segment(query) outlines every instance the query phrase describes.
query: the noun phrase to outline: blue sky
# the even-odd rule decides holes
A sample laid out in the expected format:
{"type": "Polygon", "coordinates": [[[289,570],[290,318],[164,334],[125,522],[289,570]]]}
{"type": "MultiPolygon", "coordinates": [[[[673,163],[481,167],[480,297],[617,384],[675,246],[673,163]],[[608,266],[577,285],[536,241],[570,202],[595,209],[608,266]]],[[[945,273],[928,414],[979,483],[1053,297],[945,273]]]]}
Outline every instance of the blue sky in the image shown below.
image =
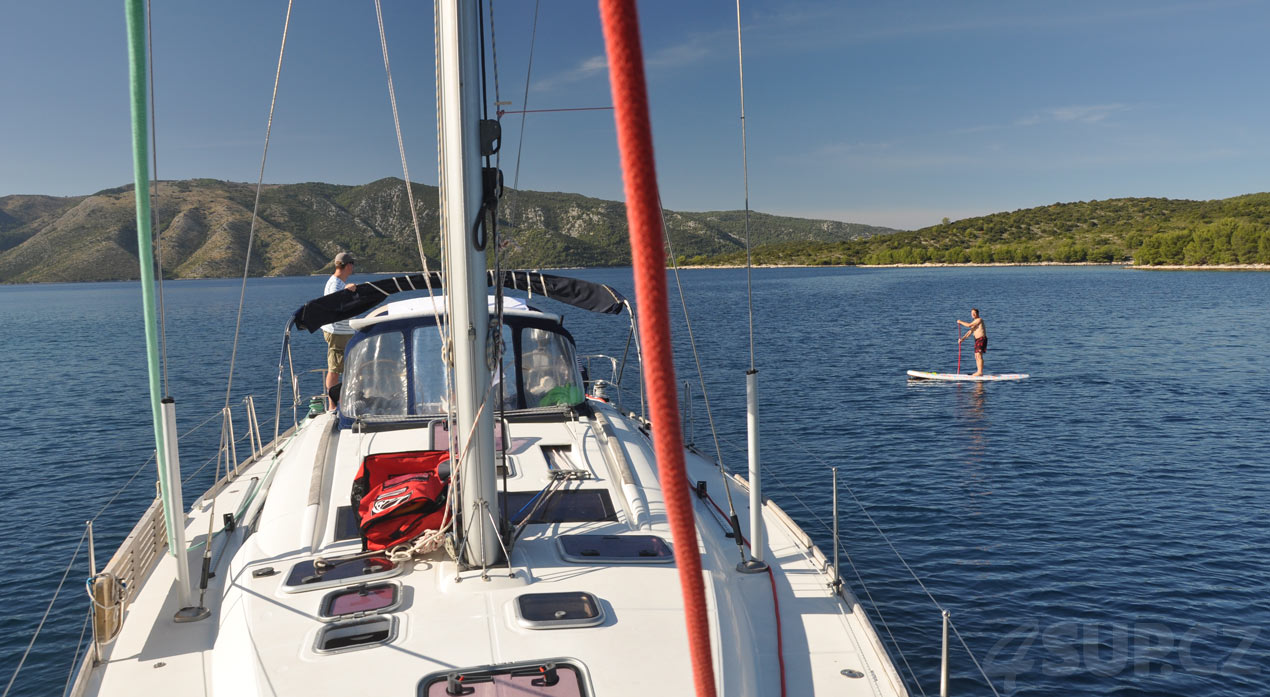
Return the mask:
{"type": "MultiPolygon", "coordinates": [[[[1150,2],[835,2],[773,0],[742,3],[752,210],[910,228],[963,217],[1057,202],[1135,196],[1207,199],[1270,190],[1270,90],[1266,89],[1270,3],[1246,1],[1150,2]]],[[[8,2],[0,13],[0,192],[81,195],[131,182],[123,0],[69,0],[60,3],[8,2]]],[[[277,0],[208,2],[153,0],[159,176],[165,179],[202,177],[255,182],[258,172],[286,2],[277,0]]],[[[359,184],[401,174],[372,0],[300,0],[293,11],[265,181],[359,184]]],[[[664,205],[677,210],[739,209],[743,206],[734,2],[657,1],[640,5],[664,205]]],[[[541,3],[527,103],[524,97],[534,1],[494,0],[499,92],[511,110],[609,106],[602,36],[594,1],[545,0],[541,3]]],[[[528,115],[519,174],[520,188],[623,198],[610,111],[528,115]]],[[[412,180],[436,184],[432,4],[416,0],[381,0],[412,180]]],[[[509,186],[515,175],[521,116],[505,116],[503,169],[509,186]]]]}

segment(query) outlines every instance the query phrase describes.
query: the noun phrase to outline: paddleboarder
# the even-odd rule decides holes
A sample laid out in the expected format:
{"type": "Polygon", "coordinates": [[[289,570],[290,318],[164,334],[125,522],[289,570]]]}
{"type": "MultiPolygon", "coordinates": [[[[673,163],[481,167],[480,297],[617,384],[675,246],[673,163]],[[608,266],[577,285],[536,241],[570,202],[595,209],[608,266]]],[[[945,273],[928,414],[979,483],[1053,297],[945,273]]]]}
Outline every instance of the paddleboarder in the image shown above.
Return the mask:
{"type": "Polygon", "coordinates": [[[977,308],[971,308],[972,321],[968,322],[957,320],[958,325],[969,328],[967,332],[959,338],[959,344],[973,335],[975,339],[974,348],[974,354],[978,370],[972,376],[982,376],[984,367],[984,355],[987,349],[987,341],[986,328],[977,308]]]}

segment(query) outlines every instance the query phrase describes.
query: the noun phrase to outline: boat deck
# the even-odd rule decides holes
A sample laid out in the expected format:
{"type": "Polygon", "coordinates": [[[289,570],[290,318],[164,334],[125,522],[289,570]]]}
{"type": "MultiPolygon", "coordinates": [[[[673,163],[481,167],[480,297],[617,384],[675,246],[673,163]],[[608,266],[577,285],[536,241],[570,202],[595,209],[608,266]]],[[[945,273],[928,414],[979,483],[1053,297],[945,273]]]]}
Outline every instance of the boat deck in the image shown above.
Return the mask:
{"type": "MultiPolygon", "coordinates": [[[[265,695],[364,694],[416,695],[425,676],[502,664],[563,659],[582,667],[588,695],[690,694],[692,683],[680,588],[674,560],[595,561],[566,554],[560,539],[566,535],[652,536],[672,546],[650,441],[638,424],[597,401],[597,417],[549,423],[510,423],[509,492],[538,492],[562,468],[583,472],[565,488],[605,491],[613,505],[608,519],[528,524],[513,549],[510,567],[460,571],[444,550],[379,575],[294,585],[304,574],[292,570],[319,555],[329,557],[361,550],[342,522],[353,472],[364,453],[419,449],[421,429],[362,434],[334,429],[331,414],[308,420],[278,455],[255,462],[214,496],[217,521],[224,512],[261,506],[251,535],[243,527],[213,540],[216,573],[207,592],[208,620],[175,624],[174,560],[166,554],[131,604],[120,636],[106,648],[106,663],[81,677],[76,694],[265,695]],[[320,616],[322,602],[332,590],[379,581],[399,586],[400,606],[385,610],[387,640],[328,651],[318,650],[319,634],[333,622],[320,616]],[[521,596],[544,593],[591,593],[603,615],[595,626],[563,626],[527,621],[517,613],[521,596]]],[[[716,678],[720,695],[779,695],[782,657],[787,694],[907,695],[901,681],[854,596],[830,589],[831,565],[800,529],[771,501],[764,506],[768,561],[780,610],[779,649],[772,583],[767,573],[747,574],[735,570],[741,556],[711,501],[693,497],[711,622],[716,678]]],[[[748,522],[748,493],[742,480],[722,477],[715,465],[689,451],[686,465],[692,481],[705,481],[708,494],[723,502],[723,486],[730,486],[743,526],[748,522]]],[[[211,508],[202,500],[189,517],[186,534],[205,536],[211,508]]],[[[201,568],[195,547],[190,568],[201,568]]]]}

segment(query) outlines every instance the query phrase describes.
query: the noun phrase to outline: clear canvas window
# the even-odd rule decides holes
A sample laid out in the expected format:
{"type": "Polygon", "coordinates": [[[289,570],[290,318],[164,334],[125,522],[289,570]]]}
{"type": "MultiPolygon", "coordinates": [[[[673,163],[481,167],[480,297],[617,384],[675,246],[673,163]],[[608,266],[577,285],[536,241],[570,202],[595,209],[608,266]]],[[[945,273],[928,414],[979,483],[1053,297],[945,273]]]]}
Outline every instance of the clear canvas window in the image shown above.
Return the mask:
{"type": "Polygon", "coordinates": [[[366,337],[349,348],[345,361],[345,372],[341,397],[342,413],[349,417],[374,416],[404,416],[407,412],[407,384],[404,339],[399,332],[387,332],[366,337]]]}
{"type": "Polygon", "coordinates": [[[584,398],[580,377],[572,346],[562,335],[542,329],[527,327],[522,330],[520,347],[521,365],[526,408],[579,404],[584,398]]]}

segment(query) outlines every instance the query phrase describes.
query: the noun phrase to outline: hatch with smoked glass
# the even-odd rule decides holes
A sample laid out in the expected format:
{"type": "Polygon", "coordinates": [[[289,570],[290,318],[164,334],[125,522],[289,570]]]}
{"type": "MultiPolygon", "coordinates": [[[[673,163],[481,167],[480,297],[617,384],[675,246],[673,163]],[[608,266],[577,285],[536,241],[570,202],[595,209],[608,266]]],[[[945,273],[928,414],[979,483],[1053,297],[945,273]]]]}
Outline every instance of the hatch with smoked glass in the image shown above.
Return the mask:
{"type": "Polygon", "coordinates": [[[604,613],[601,605],[595,596],[586,592],[560,592],[558,593],[535,593],[519,595],[515,604],[517,619],[522,626],[531,629],[551,629],[589,627],[601,624],[604,620],[604,613]]]}
{"type": "Polygon", "coordinates": [[[375,584],[362,584],[357,586],[335,590],[325,596],[321,602],[319,613],[323,619],[341,619],[372,614],[391,612],[401,604],[401,587],[393,583],[379,583],[375,584]]]}

